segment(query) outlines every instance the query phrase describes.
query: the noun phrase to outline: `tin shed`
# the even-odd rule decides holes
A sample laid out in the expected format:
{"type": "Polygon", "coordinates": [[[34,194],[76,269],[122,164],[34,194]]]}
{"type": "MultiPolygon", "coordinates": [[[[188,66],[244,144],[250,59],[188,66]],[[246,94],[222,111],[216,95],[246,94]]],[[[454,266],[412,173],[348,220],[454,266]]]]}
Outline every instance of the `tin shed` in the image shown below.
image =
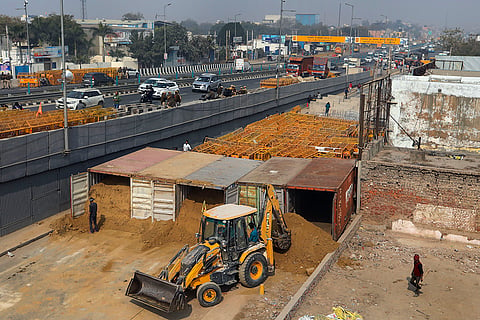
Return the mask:
{"type": "Polygon", "coordinates": [[[262,164],[264,162],[260,161],[237,158],[223,157],[192,173],[184,178],[179,180],[178,183],[181,187],[181,192],[184,198],[188,197],[189,192],[194,188],[203,188],[218,190],[221,192],[225,203],[232,203],[236,204],[238,201],[238,190],[237,181],[242,177],[262,164]]]}
{"type": "Polygon", "coordinates": [[[289,198],[292,200],[292,211],[296,212],[312,222],[321,224],[326,223],[331,224],[331,231],[333,239],[336,240],[340,237],[346,226],[355,208],[356,186],[355,182],[356,172],[355,168],[356,164],[355,160],[349,160],[330,158],[315,158],[297,174],[296,177],[289,181],[287,185],[289,198]]]}
{"type": "Polygon", "coordinates": [[[101,164],[87,170],[87,172],[71,176],[71,211],[73,217],[77,217],[85,213],[85,202],[88,196],[89,188],[104,179],[110,177],[115,177],[115,183],[131,186],[131,177],[136,173],[159,162],[183,153],[178,151],[155,148],[148,147],[126,155],[101,164]]]}
{"type": "Polygon", "coordinates": [[[142,219],[151,217],[156,220],[174,220],[183,200],[185,199],[177,183],[185,177],[217,160],[224,157],[220,155],[215,155],[193,152],[181,152],[180,154],[155,164],[136,173],[132,178],[131,188],[132,192],[131,203],[132,217],[142,219]]]}
{"type": "Polygon", "coordinates": [[[286,189],[287,183],[299,174],[311,161],[311,159],[277,157],[273,157],[243,177],[238,181],[239,187],[239,204],[248,205],[255,207],[260,211],[262,209],[264,196],[264,186],[268,184],[274,186],[282,211],[286,212],[290,211],[288,195],[286,189]]]}

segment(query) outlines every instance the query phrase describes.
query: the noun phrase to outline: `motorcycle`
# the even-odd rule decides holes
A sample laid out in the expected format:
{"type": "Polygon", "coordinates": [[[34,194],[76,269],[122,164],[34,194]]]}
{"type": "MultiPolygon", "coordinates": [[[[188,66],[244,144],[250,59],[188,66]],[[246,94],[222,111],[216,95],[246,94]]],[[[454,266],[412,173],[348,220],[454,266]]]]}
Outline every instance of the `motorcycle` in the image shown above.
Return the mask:
{"type": "Polygon", "coordinates": [[[141,95],[140,99],[140,103],[153,103],[153,99],[152,95],[147,92],[143,92],[141,95]]]}

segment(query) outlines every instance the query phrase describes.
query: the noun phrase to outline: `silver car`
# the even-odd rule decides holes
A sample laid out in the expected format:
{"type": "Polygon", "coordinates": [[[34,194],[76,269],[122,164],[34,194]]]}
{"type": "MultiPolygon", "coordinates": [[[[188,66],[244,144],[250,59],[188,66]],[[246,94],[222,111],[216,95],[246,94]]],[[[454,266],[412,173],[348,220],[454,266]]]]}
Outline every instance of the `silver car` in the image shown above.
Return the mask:
{"type": "MultiPolygon", "coordinates": [[[[88,107],[97,106],[104,106],[104,96],[98,89],[92,88],[87,88],[85,89],[75,89],[69,92],[67,96],[67,105],[68,109],[76,110],[83,109],[88,107]]],[[[56,109],[63,109],[64,105],[62,98],[56,100],[56,109]]]]}
{"type": "Polygon", "coordinates": [[[221,84],[221,80],[219,76],[215,74],[207,73],[205,73],[196,78],[192,85],[192,91],[196,91],[207,92],[211,90],[217,90],[217,89],[221,84]]]}

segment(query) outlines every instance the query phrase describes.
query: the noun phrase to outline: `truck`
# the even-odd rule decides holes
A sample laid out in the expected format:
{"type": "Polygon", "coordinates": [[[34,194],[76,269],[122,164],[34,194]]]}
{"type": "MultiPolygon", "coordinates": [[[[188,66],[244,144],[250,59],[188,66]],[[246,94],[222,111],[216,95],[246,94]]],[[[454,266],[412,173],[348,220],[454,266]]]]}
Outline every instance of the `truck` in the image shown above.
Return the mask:
{"type": "Polygon", "coordinates": [[[351,68],[352,67],[360,67],[361,63],[361,59],[359,58],[354,57],[350,57],[348,61],[348,62],[351,68]]]}
{"type": "Polygon", "coordinates": [[[258,213],[256,208],[243,205],[229,204],[221,205],[208,210],[203,209],[199,232],[196,236],[199,242],[191,247],[186,245],[171,259],[158,276],[147,274],[136,270],[127,288],[126,295],[138,302],[166,313],[175,312],[185,309],[189,292],[195,293],[201,307],[212,307],[222,301],[222,291],[220,287],[231,286],[239,282],[244,286],[250,288],[259,286],[269,277],[275,274],[274,249],[281,252],[285,252],[291,247],[291,231],[288,229],[273,186],[266,185],[262,210],[258,213]]]}
{"type": "Polygon", "coordinates": [[[235,70],[236,72],[240,72],[249,71],[251,66],[250,63],[243,58],[238,58],[236,59],[235,60],[235,70]]]}
{"type": "Polygon", "coordinates": [[[314,58],[313,56],[306,56],[302,57],[290,57],[288,64],[286,69],[287,75],[304,76],[308,76],[309,74],[309,70],[312,67],[314,58]]]}
{"type": "Polygon", "coordinates": [[[326,79],[329,75],[328,58],[326,57],[314,57],[312,66],[310,67],[309,72],[310,75],[315,77],[316,78],[326,79]]]}

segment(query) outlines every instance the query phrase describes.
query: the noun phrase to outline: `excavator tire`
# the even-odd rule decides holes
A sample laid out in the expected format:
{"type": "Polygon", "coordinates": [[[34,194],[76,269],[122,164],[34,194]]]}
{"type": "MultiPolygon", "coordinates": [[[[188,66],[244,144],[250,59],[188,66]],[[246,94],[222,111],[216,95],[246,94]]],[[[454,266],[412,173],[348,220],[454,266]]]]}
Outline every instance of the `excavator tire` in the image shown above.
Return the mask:
{"type": "Polygon", "coordinates": [[[202,284],[197,290],[197,298],[199,302],[199,304],[203,307],[211,307],[216,305],[221,302],[222,298],[222,295],[220,287],[215,283],[213,282],[209,282],[202,284]]]}
{"type": "Polygon", "coordinates": [[[267,263],[266,259],[263,254],[256,252],[249,255],[244,261],[241,265],[239,269],[239,279],[241,284],[246,287],[255,287],[261,284],[266,280],[267,276],[267,263]]]}

